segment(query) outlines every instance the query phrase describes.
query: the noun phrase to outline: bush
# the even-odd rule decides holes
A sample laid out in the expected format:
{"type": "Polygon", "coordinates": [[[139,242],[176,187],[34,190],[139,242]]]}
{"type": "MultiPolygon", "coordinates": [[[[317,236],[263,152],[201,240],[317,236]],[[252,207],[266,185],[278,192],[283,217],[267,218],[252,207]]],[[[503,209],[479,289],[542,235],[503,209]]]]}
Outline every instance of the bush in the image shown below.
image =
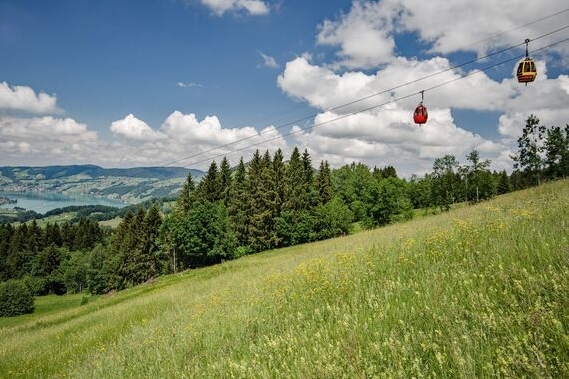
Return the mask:
{"type": "Polygon", "coordinates": [[[0,317],[15,316],[28,313],[32,313],[34,309],[34,297],[31,290],[23,281],[11,280],[0,284],[0,317]]]}
{"type": "Polygon", "coordinates": [[[28,287],[34,296],[43,296],[49,294],[48,281],[45,277],[38,277],[29,275],[25,275],[19,280],[23,283],[28,287]]]}

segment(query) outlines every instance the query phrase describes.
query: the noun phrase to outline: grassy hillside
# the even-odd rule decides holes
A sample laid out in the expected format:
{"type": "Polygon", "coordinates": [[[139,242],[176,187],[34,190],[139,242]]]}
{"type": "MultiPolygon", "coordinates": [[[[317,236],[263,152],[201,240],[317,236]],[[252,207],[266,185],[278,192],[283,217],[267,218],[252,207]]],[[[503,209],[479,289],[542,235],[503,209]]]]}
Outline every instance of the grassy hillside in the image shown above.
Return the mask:
{"type": "Polygon", "coordinates": [[[254,255],[220,265],[175,275],[123,292],[94,298],[80,306],[82,296],[41,299],[36,314],[0,320],[0,377],[75,377],[84,378],[197,377],[283,378],[426,377],[569,377],[569,180],[507,195],[486,203],[346,237],[254,255]]]}

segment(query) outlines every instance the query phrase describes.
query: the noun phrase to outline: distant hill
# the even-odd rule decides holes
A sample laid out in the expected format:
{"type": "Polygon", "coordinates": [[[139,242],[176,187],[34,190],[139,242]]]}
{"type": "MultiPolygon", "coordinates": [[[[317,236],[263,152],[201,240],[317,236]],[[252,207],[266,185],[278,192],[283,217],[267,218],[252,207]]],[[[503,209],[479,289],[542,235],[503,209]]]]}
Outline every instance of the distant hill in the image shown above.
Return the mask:
{"type": "Polygon", "coordinates": [[[131,203],[136,203],[153,198],[176,196],[182,187],[189,172],[197,181],[205,174],[199,170],[177,167],[146,167],[124,168],[104,168],[94,165],[58,165],[56,166],[33,167],[23,166],[8,166],[0,167],[0,191],[47,191],[71,195],[87,195],[104,197],[131,203]]]}

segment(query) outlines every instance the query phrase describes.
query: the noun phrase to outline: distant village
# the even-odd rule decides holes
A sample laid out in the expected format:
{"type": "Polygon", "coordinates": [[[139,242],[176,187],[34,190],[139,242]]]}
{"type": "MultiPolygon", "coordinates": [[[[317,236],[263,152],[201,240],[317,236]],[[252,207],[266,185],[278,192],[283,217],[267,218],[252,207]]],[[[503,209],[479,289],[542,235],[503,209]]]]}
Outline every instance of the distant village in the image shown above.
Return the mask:
{"type": "Polygon", "coordinates": [[[5,197],[0,197],[0,205],[11,204],[15,204],[17,203],[17,199],[12,199],[5,197]]]}

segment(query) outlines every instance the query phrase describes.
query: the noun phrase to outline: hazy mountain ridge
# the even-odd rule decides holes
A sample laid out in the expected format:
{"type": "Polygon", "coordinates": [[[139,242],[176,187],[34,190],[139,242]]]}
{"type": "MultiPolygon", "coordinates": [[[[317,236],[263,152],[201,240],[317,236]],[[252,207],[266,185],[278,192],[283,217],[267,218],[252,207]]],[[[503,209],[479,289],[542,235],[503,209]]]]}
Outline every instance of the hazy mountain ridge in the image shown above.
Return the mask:
{"type": "Polygon", "coordinates": [[[204,173],[199,170],[176,167],[146,167],[124,168],[105,168],[94,165],[57,165],[40,167],[22,166],[8,166],[0,167],[0,191],[35,192],[42,192],[47,191],[70,195],[85,195],[98,196],[130,203],[136,203],[153,198],[174,196],[181,190],[189,172],[198,180],[204,173]]]}

